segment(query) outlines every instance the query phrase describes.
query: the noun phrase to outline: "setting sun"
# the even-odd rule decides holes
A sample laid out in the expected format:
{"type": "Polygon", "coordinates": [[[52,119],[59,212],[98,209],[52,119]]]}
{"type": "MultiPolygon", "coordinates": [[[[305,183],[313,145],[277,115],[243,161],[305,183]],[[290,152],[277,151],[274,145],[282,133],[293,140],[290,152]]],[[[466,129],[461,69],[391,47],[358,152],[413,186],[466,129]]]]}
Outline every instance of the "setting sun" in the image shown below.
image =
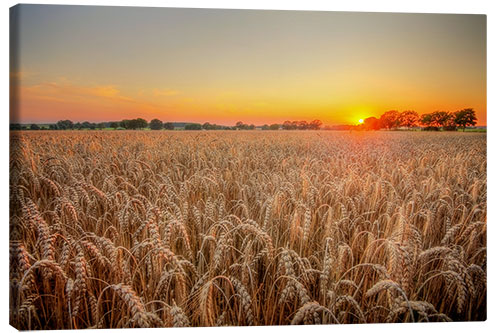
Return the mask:
{"type": "Polygon", "coordinates": [[[363,125],[364,121],[363,119],[359,119],[358,121],[361,125],[362,123],[363,125]]]}

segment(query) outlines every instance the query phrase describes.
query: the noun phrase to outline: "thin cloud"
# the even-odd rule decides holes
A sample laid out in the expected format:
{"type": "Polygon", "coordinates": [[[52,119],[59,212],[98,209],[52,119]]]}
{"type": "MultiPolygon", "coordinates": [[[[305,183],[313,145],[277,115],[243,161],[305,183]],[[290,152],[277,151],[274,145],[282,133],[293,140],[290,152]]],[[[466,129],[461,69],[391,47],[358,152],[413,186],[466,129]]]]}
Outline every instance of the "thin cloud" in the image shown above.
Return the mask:
{"type": "Polygon", "coordinates": [[[156,96],[162,96],[166,97],[178,95],[180,94],[180,92],[176,90],[168,89],[154,89],[153,91],[153,95],[156,96]]]}

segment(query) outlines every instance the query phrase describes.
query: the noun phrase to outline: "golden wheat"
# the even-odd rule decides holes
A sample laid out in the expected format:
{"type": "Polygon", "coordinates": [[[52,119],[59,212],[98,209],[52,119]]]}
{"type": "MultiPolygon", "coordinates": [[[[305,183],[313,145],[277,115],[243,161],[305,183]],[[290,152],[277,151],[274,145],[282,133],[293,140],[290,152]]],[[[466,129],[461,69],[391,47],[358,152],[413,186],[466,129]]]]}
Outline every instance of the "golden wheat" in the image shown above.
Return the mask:
{"type": "Polygon", "coordinates": [[[38,132],[12,132],[10,166],[10,322],[20,330],[45,329],[192,326],[316,324],[486,320],[486,136],[482,133],[415,133],[393,132],[363,133],[323,132],[168,132],[42,131],[38,132]]]}

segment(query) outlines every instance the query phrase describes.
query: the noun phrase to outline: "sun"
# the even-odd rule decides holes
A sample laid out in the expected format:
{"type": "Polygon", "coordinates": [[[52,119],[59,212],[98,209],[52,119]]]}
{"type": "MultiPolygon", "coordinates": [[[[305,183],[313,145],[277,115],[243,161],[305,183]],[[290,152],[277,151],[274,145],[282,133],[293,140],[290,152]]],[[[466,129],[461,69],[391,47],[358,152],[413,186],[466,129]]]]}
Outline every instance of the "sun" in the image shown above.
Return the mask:
{"type": "Polygon", "coordinates": [[[361,124],[365,123],[364,122],[364,119],[360,119],[357,121],[361,124]]]}

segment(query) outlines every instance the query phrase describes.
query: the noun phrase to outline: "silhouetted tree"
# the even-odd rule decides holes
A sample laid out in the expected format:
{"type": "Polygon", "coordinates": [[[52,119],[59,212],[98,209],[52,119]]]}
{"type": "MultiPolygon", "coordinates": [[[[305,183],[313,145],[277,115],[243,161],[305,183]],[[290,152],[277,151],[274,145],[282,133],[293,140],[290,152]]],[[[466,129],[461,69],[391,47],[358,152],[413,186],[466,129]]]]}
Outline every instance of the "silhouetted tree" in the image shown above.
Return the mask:
{"type": "Polygon", "coordinates": [[[21,130],[22,128],[21,124],[15,123],[14,124],[10,124],[10,130],[21,130]]]}
{"type": "Polygon", "coordinates": [[[309,127],[309,123],[308,125],[307,121],[298,121],[297,126],[298,129],[301,130],[307,130],[309,127]]]}
{"type": "Polygon", "coordinates": [[[432,116],[433,124],[438,127],[443,127],[447,125],[453,118],[452,114],[446,111],[436,111],[432,113],[432,116]]]}
{"type": "Polygon", "coordinates": [[[262,126],[262,130],[269,130],[270,128],[271,127],[267,124],[265,124],[262,126]]]}
{"type": "Polygon", "coordinates": [[[424,128],[424,130],[428,131],[432,131],[432,130],[436,131],[439,130],[438,126],[435,126],[434,122],[433,121],[433,114],[431,113],[427,113],[429,114],[422,114],[420,118],[420,123],[424,128]]]}
{"type": "Polygon", "coordinates": [[[410,110],[406,110],[408,111],[403,111],[399,116],[398,120],[399,126],[410,128],[416,127],[418,123],[420,118],[417,112],[410,110]]]}
{"type": "Polygon", "coordinates": [[[149,125],[149,126],[151,130],[161,130],[163,127],[163,122],[161,120],[157,119],[152,119],[149,125]]]}
{"type": "Polygon", "coordinates": [[[279,130],[280,126],[280,124],[271,124],[270,126],[270,130],[279,130]]]}
{"type": "Polygon", "coordinates": [[[381,128],[392,129],[398,127],[399,125],[398,118],[399,120],[399,112],[395,110],[391,110],[384,113],[380,118],[380,120],[381,128]]]}
{"type": "Polygon", "coordinates": [[[130,123],[131,121],[127,119],[125,119],[120,122],[120,127],[127,129],[130,129],[130,123]]]}
{"type": "Polygon", "coordinates": [[[30,130],[39,130],[41,129],[39,125],[35,124],[31,124],[30,126],[30,130]]]}
{"type": "Polygon", "coordinates": [[[120,127],[120,123],[118,122],[111,122],[110,125],[111,128],[116,129],[119,127],[120,127]]]}
{"type": "Polygon", "coordinates": [[[141,118],[137,118],[136,120],[135,118],[135,124],[137,129],[140,129],[148,127],[148,123],[145,119],[141,118]]]}
{"type": "Polygon", "coordinates": [[[174,128],[175,128],[173,123],[171,122],[167,122],[165,123],[164,124],[164,128],[167,130],[174,130],[174,128]]]}
{"type": "Polygon", "coordinates": [[[476,124],[477,118],[475,112],[472,108],[468,108],[461,110],[454,113],[454,123],[465,131],[466,126],[473,126],[476,124]]]}
{"type": "Polygon", "coordinates": [[[74,125],[72,121],[68,120],[61,120],[57,122],[57,125],[58,129],[66,130],[67,129],[73,129],[74,125]]]}
{"type": "Polygon", "coordinates": [[[364,129],[367,130],[379,130],[381,126],[380,125],[380,120],[375,117],[370,117],[365,119],[364,118],[363,125],[362,123],[364,129]]]}
{"type": "Polygon", "coordinates": [[[195,123],[191,123],[193,124],[186,124],[184,128],[186,130],[201,130],[202,128],[201,124],[195,123]]]}
{"type": "Polygon", "coordinates": [[[323,124],[322,124],[321,120],[316,119],[309,123],[309,128],[313,130],[319,130],[323,124]]]}
{"type": "Polygon", "coordinates": [[[285,130],[291,130],[293,125],[292,124],[291,122],[287,120],[288,121],[286,121],[282,124],[282,128],[285,130]]]}

